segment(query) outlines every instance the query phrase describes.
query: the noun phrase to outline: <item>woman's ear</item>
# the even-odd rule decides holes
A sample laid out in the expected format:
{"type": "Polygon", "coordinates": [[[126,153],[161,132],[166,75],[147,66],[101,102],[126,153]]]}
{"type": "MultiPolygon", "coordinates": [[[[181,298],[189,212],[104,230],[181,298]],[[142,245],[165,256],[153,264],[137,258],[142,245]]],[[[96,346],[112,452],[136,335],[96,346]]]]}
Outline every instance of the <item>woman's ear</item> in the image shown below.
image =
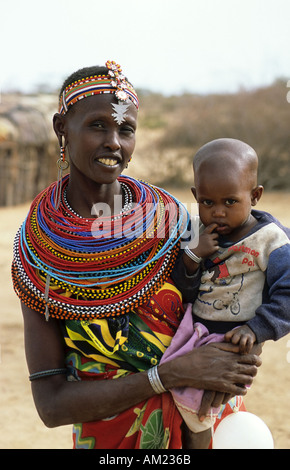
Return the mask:
{"type": "Polygon", "coordinates": [[[260,185],[256,187],[251,191],[251,205],[254,206],[257,204],[261,197],[263,193],[264,189],[262,185],[260,185]]]}
{"type": "Polygon", "coordinates": [[[53,117],[53,128],[58,139],[60,147],[62,146],[62,140],[65,135],[65,125],[64,116],[58,113],[55,113],[53,117]]]}

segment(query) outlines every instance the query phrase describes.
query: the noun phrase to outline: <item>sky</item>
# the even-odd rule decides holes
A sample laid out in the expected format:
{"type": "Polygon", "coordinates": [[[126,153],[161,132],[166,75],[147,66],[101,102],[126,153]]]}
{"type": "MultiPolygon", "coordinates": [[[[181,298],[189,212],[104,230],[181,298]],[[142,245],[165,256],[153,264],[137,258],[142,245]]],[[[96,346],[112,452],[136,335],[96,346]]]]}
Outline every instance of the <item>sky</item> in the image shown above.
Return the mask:
{"type": "Polygon", "coordinates": [[[34,92],[42,85],[57,90],[68,75],[81,67],[93,65],[102,65],[109,59],[121,64],[123,71],[136,88],[169,95],[187,92],[204,94],[213,93],[235,92],[241,88],[250,89],[269,85],[279,77],[290,81],[290,0],[74,0],[0,0],[0,37],[1,41],[0,66],[0,88],[2,92],[13,91],[34,92]]]}

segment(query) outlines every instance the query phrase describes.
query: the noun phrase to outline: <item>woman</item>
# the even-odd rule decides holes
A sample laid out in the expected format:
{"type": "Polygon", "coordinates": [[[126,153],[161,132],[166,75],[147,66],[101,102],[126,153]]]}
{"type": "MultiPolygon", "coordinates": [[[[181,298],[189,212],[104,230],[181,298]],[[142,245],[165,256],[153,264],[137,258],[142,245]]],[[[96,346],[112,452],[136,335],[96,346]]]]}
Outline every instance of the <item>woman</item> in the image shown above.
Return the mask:
{"type": "MultiPolygon", "coordinates": [[[[254,355],[242,356],[221,349],[227,346],[211,345],[164,364],[157,366],[179,323],[183,313],[181,293],[173,283],[172,274],[180,287],[189,279],[183,274],[187,261],[179,256],[180,240],[187,222],[178,202],[165,191],[120,175],[133,155],[139,102],[135,91],[122,73],[119,64],[107,61],[106,66],[80,70],[66,80],[60,94],[60,109],[52,121],[60,146],[61,157],[58,162],[60,172],[58,181],[42,192],[33,202],[27,218],[16,237],[12,270],[15,291],[21,300],[24,319],[26,353],[35,404],[41,418],[49,428],[74,423],[74,447],[79,448],[178,448],[182,446],[181,418],[167,390],[180,385],[211,390],[201,409],[202,416],[209,405],[227,401],[230,395],[245,395],[245,386],[251,384],[261,361],[254,355]],[[70,175],[62,178],[62,170],[67,167],[66,155],[69,157],[70,175]]],[[[232,410],[228,404],[223,410],[223,416],[232,410]]]]}

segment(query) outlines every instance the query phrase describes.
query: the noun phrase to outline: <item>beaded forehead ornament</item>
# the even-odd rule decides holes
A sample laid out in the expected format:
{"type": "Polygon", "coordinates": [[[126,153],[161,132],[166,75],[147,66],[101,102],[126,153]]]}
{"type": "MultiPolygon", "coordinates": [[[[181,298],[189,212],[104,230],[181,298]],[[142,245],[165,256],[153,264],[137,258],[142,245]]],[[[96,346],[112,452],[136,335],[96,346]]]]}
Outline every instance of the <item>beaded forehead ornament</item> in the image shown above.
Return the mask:
{"type": "Polygon", "coordinates": [[[108,69],[108,75],[97,75],[84,78],[76,81],[66,87],[61,95],[59,109],[59,113],[65,115],[68,111],[70,107],[82,99],[94,95],[109,93],[114,94],[118,100],[118,104],[112,104],[114,112],[112,115],[119,125],[122,123],[126,116],[126,112],[129,106],[129,100],[139,109],[139,101],[135,90],[122,73],[122,70],[120,65],[113,61],[107,61],[106,66],[108,69]]]}

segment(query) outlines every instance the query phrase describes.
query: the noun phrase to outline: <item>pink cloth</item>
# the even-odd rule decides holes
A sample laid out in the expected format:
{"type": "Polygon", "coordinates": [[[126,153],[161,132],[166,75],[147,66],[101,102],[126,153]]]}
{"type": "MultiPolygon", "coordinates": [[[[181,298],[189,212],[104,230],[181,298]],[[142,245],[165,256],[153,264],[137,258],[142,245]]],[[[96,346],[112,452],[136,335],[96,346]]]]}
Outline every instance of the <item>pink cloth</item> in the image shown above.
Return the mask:
{"type": "MultiPolygon", "coordinates": [[[[160,364],[181,356],[203,345],[215,342],[221,342],[225,336],[221,334],[210,334],[205,326],[198,322],[194,323],[192,316],[192,304],[188,304],[183,318],[169,346],[161,359],[160,364]]],[[[197,414],[200,407],[203,394],[203,390],[186,387],[184,388],[175,388],[170,390],[176,405],[187,425],[193,432],[199,432],[209,428],[213,425],[216,417],[221,408],[212,408],[205,420],[201,423],[198,418],[197,414]]]]}

